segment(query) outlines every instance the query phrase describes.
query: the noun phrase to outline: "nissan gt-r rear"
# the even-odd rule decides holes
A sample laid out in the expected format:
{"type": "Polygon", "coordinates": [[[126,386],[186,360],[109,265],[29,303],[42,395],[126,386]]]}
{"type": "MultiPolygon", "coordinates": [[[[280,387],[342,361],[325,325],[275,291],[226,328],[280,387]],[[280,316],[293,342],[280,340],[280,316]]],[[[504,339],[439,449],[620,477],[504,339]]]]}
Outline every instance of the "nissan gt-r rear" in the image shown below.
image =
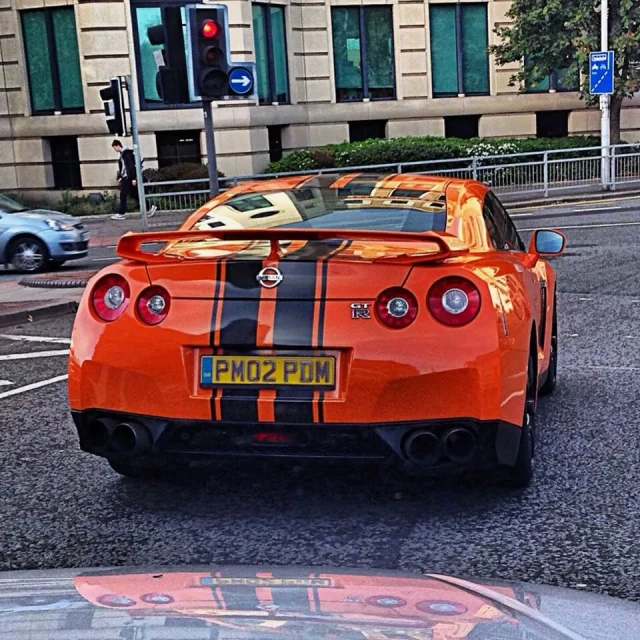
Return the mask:
{"type": "Polygon", "coordinates": [[[328,176],[255,183],[235,188],[202,207],[187,220],[180,231],[124,235],[117,248],[123,261],[96,274],[85,291],[74,325],[69,370],[69,398],[82,449],[107,458],[114,469],[126,475],[142,475],[176,463],[227,457],[390,461],[423,473],[497,468],[510,485],[525,486],[532,476],[537,391],[555,386],[555,273],[540,256],[561,253],[565,240],[553,230],[536,235],[528,252],[519,247],[497,249],[483,213],[488,189],[478,183],[417,176],[328,176]],[[161,250],[145,251],[147,243],[163,243],[161,250]]]}

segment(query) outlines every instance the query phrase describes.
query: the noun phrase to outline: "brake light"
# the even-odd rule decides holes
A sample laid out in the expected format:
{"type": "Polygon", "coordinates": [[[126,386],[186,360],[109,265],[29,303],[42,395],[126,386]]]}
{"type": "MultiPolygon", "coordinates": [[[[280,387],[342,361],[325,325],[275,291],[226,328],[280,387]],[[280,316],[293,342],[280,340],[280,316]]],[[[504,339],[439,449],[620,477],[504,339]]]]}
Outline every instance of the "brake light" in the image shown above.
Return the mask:
{"type": "Polygon", "coordinates": [[[463,278],[453,276],[443,278],[432,285],[428,293],[427,300],[430,311],[436,320],[448,326],[463,326],[469,323],[478,315],[481,305],[481,299],[479,289],[471,282],[463,278]]]}
{"type": "Polygon", "coordinates": [[[145,323],[151,325],[156,325],[161,323],[167,316],[170,310],[171,300],[169,293],[163,288],[159,286],[151,286],[143,291],[140,295],[137,302],[137,310],[139,318],[145,323]]]}
{"type": "Polygon", "coordinates": [[[407,290],[401,287],[392,287],[383,291],[378,297],[375,304],[375,312],[377,317],[385,326],[395,329],[401,329],[409,326],[416,318],[418,311],[418,305],[417,300],[413,294],[407,290]]]}
{"type": "Polygon", "coordinates": [[[92,306],[97,316],[104,321],[111,322],[120,317],[124,312],[129,302],[130,296],[130,287],[126,280],[121,276],[117,274],[111,274],[105,276],[98,281],[92,293],[92,306]]]}

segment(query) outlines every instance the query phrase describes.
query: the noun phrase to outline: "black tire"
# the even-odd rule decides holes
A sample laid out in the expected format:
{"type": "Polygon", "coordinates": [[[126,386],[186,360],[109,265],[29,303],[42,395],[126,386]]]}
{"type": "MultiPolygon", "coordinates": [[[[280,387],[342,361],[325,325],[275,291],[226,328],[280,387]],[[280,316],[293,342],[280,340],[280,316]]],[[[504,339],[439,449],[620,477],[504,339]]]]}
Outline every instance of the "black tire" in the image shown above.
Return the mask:
{"type": "Polygon", "coordinates": [[[527,387],[525,405],[520,441],[515,466],[504,466],[500,468],[500,483],[504,486],[519,489],[524,489],[529,485],[533,476],[534,468],[536,416],[537,393],[536,395],[537,384],[534,354],[529,355],[527,378],[527,387]]]}
{"type": "Polygon", "coordinates": [[[50,260],[49,263],[49,267],[52,269],[57,269],[63,266],[66,262],[66,260],[50,260]]]}
{"type": "Polygon", "coordinates": [[[556,388],[557,384],[558,347],[557,313],[556,307],[554,303],[554,307],[552,323],[552,331],[550,349],[550,360],[546,379],[539,391],[540,396],[547,396],[552,394],[556,388]]]}
{"type": "Polygon", "coordinates": [[[12,240],[8,248],[7,255],[7,260],[19,273],[37,273],[43,270],[48,264],[48,251],[46,246],[41,240],[34,236],[22,236],[12,240]]]}

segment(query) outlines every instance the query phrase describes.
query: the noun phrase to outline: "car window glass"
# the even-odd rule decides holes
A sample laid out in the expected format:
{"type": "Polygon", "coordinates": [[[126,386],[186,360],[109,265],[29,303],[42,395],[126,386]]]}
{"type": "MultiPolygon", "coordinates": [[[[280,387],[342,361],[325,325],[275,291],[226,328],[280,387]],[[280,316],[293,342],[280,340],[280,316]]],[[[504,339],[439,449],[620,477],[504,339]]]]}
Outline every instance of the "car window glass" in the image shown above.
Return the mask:
{"type": "Polygon", "coordinates": [[[524,243],[520,237],[514,224],[504,207],[494,193],[488,192],[487,197],[491,203],[491,208],[495,213],[496,220],[502,231],[502,235],[509,244],[513,250],[520,251],[525,251],[524,243]]]}
{"type": "Polygon", "coordinates": [[[501,235],[497,225],[493,216],[493,212],[488,205],[486,199],[483,208],[483,218],[492,244],[495,249],[500,249],[503,243],[501,235]]]}

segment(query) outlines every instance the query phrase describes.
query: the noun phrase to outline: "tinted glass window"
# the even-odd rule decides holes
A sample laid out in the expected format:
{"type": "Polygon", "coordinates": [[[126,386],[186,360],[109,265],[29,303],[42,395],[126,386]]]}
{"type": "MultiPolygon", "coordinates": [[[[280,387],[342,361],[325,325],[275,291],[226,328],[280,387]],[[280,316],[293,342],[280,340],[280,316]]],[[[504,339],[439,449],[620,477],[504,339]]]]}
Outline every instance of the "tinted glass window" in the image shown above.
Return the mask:
{"type": "Polygon", "coordinates": [[[524,244],[518,233],[516,228],[506,211],[496,196],[491,192],[487,192],[486,201],[497,225],[500,236],[509,246],[513,250],[521,251],[525,250],[524,244]]]}
{"type": "MultiPolygon", "coordinates": [[[[433,194],[432,199],[397,199],[391,200],[387,197],[358,196],[341,189],[306,187],[299,189],[283,190],[239,195],[210,210],[197,221],[193,228],[204,229],[225,227],[232,228],[260,228],[291,227],[321,229],[379,230],[411,232],[442,231],[446,230],[446,212],[442,210],[442,203],[438,194],[433,194]]],[[[373,185],[369,185],[369,193],[373,185]]]]}

